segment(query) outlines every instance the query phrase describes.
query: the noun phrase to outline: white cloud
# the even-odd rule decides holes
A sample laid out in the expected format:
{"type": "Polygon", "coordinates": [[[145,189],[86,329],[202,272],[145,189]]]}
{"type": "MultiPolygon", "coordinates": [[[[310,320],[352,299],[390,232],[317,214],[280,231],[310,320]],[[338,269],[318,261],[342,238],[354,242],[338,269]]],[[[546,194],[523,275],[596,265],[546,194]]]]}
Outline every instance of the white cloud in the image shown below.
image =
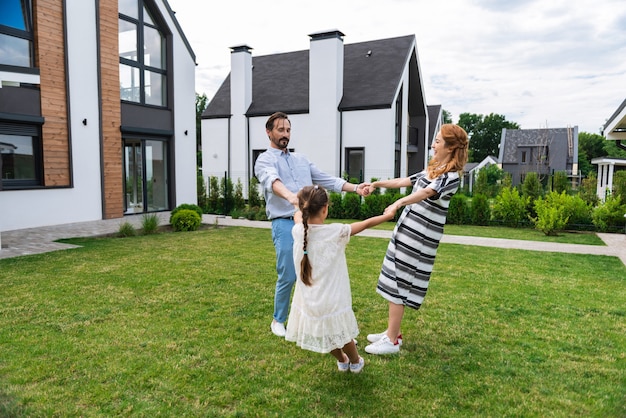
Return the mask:
{"type": "Polygon", "coordinates": [[[620,0],[535,1],[501,0],[449,0],[441,3],[424,0],[359,0],[300,2],[284,0],[232,0],[228,2],[168,0],[197,57],[196,90],[211,98],[230,71],[230,47],[242,44],[252,47],[253,56],[309,49],[309,33],[330,29],[342,30],[345,44],[415,34],[427,102],[441,105],[452,114],[455,121],[462,112],[483,114],[498,113],[525,128],[579,126],[580,130],[596,133],[626,97],[626,13],[620,0]]]}

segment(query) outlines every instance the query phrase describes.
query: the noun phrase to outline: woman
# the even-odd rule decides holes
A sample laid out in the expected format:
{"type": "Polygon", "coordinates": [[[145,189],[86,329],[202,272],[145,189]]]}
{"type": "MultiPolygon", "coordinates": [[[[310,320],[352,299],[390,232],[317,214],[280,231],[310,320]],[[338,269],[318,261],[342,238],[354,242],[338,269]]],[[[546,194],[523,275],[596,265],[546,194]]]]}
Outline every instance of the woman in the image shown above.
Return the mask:
{"type": "Polygon", "coordinates": [[[412,193],[395,201],[385,209],[385,213],[395,213],[399,208],[404,207],[391,237],[378,281],[377,292],[389,302],[388,325],[387,330],[381,333],[368,335],[367,339],[371,344],[365,347],[366,352],[372,354],[391,354],[398,353],[402,342],[400,328],[405,306],[418,310],[425,297],[437,250],[442,235],[451,198],[458,189],[460,182],[459,173],[463,168],[467,160],[468,135],[459,125],[443,124],[432,145],[433,155],[426,170],[408,177],[373,182],[369,187],[369,193],[373,192],[377,187],[394,188],[413,186],[412,193]]]}

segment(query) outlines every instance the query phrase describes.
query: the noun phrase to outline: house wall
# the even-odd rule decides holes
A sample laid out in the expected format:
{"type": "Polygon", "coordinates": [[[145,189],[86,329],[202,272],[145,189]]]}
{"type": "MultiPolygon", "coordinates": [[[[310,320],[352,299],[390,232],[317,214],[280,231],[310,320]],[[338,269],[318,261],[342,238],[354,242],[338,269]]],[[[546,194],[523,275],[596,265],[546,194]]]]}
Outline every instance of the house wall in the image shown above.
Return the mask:
{"type": "MultiPolygon", "coordinates": [[[[46,185],[53,183],[73,186],[49,189],[21,190],[4,190],[0,196],[0,231],[102,219],[100,179],[99,123],[97,85],[97,64],[95,42],[96,37],[95,16],[95,3],[82,0],[66,0],[66,18],[59,15],[61,0],[50,2],[37,2],[37,20],[41,14],[55,13],[58,24],[66,23],[67,45],[63,39],[63,26],[54,28],[59,31],[61,39],[59,44],[42,48],[46,43],[39,43],[38,49],[42,75],[42,115],[46,120],[44,127],[50,122],[55,128],[42,130],[44,141],[49,135],[53,138],[46,147],[57,146],[56,157],[48,160],[47,164],[54,162],[61,166],[46,177],[46,185]],[[67,73],[69,81],[66,89],[65,80],[65,71],[47,72],[44,77],[44,65],[65,68],[64,48],[67,48],[67,73]],[[57,91],[67,89],[72,104],[67,106],[64,94],[57,91]],[[70,153],[73,157],[71,167],[64,153],[69,157],[70,153]],[[82,124],[82,119],[87,119],[87,125],[82,124]],[[72,148],[63,151],[63,146],[72,148]],[[55,108],[52,104],[57,104],[59,108],[55,108]],[[65,116],[59,109],[64,109],[65,116]],[[42,60],[41,54],[46,55],[42,60]]],[[[49,23],[37,26],[37,38],[48,35],[38,31],[41,29],[52,30],[49,23]]]]}
{"type": "Polygon", "coordinates": [[[202,140],[202,171],[205,182],[210,177],[214,176],[220,178],[224,178],[224,173],[228,171],[228,148],[229,126],[229,119],[224,118],[218,119],[205,119],[201,120],[202,140]]]}
{"type": "MultiPolygon", "coordinates": [[[[0,192],[0,231],[97,220],[108,218],[123,218],[123,179],[120,122],[121,118],[119,88],[118,19],[117,2],[74,0],[33,1],[35,11],[35,37],[38,43],[37,60],[41,73],[41,109],[45,122],[43,126],[45,184],[46,188],[22,190],[4,190],[0,192]],[[98,12],[101,20],[97,23],[98,12]]],[[[174,35],[173,69],[176,87],[173,100],[174,112],[174,144],[170,162],[175,164],[174,179],[170,180],[176,183],[173,206],[177,203],[196,203],[195,63],[162,2],[156,2],[174,35]]]]}
{"type": "Polygon", "coordinates": [[[394,154],[393,138],[388,134],[394,130],[395,109],[390,109],[343,112],[343,147],[365,147],[364,180],[369,182],[372,177],[380,179],[394,178],[394,154]]]}
{"type": "Polygon", "coordinates": [[[175,201],[171,202],[171,208],[184,203],[197,204],[197,194],[196,119],[195,86],[195,75],[196,63],[186,47],[182,37],[176,34],[174,23],[162,2],[157,2],[161,13],[164,17],[168,26],[174,32],[173,41],[173,49],[174,95],[173,100],[174,126],[173,151],[172,160],[175,165],[174,179],[170,179],[175,184],[173,197],[175,201]]]}

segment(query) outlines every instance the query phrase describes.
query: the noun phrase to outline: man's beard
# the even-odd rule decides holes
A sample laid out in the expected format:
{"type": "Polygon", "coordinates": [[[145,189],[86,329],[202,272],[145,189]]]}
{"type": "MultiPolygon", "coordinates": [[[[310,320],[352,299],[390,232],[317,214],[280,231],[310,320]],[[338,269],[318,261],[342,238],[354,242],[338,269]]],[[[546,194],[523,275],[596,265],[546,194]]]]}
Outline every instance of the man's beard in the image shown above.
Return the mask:
{"type": "Polygon", "coordinates": [[[273,141],[276,146],[281,149],[286,149],[288,145],[289,141],[289,139],[284,137],[273,141]],[[284,145],[280,142],[284,140],[285,141],[284,145]]]}

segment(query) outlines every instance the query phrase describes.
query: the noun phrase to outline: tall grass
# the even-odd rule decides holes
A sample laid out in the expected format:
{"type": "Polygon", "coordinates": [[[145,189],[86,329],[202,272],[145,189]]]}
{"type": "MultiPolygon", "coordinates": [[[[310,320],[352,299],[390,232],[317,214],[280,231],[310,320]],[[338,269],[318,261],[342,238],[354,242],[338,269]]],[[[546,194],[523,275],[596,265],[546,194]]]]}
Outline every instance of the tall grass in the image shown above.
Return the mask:
{"type": "Polygon", "coordinates": [[[270,230],[232,227],[173,234],[160,234],[123,239],[107,238],[70,240],[84,248],[0,260],[0,417],[102,417],[106,416],[229,417],[269,416],[292,417],[364,416],[621,417],[626,416],[626,269],[618,258],[525,251],[443,244],[440,249],[426,302],[420,311],[407,311],[403,325],[404,344],[398,356],[378,357],[364,354],[365,334],[385,330],[387,306],[374,290],[387,243],[385,239],[353,237],[347,251],[352,285],[353,305],[361,330],[359,346],[367,365],[360,375],[338,373],[332,356],[310,353],[274,336],[269,330],[275,285],[274,256],[270,230]]]}

